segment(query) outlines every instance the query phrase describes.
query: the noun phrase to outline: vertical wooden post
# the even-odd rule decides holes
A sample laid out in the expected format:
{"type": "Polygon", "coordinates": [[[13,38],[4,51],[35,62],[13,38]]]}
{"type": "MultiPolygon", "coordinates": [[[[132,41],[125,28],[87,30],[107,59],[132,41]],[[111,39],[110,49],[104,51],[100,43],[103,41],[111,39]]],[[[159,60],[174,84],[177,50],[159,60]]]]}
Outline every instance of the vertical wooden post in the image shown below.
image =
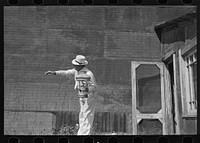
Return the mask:
{"type": "Polygon", "coordinates": [[[135,69],[136,71],[136,66],[132,61],[131,66],[131,72],[132,86],[132,123],[133,135],[137,135],[137,127],[136,112],[136,81],[135,83],[136,79],[136,74],[135,69]]]}
{"type": "Polygon", "coordinates": [[[172,102],[171,86],[170,79],[170,75],[168,70],[167,67],[164,66],[164,75],[165,83],[164,81],[165,96],[164,94],[165,100],[165,109],[164,118],[166,119],[166,123],[167,133],[168,134],[170,135],[174,133],[174,129],[173,131],[174,126],[172,112],[172,107],[173,109],[172,102]]]}
{"type": "Polygon", "coordinates": [[[180,82],[181,94],[182,98],[181,96],[182,106],[182,113],[185,114],[186,114],[187,109],[185,107],[187,106],[184,106],[186,100],[185,97],[186,99],[185,95],[186,91],[184,87],[186,87],[184,85],[185,75],[186,77],[185,72],[185,67],[183,66],[184,62],[184,61],[181,54],[181,50],[180,48],[178,52],[179,54],[179,62],[180,76],[180,82]]]}
{"type": "Polygon", "coordinates": [[[109,113],[111,112],[106,112],[107,122],[107,127],[106,132],[110,132],[110,118],[109,113]]]}
{"type": "Polygon", "coordinates": [[[163,117],[162,119],[163,123],[162,121],[163,127],[163,135],[167,135],[167,128],[165,114],[166,114],[165,107],[166,106],[165,101],[164,86],[164,65],[162,64],[157,64],[157,67],[159,65],[160,70],[160,74],[161,88],[161,106],[162,110],[161,108],[163,116],[161,117],[163,117]]]}
{"type": "Polygon", "coordinates": [[[175,108],[175,114],[176,128],[176,134],[180,134],[180,119],[178,102],[178,98],[177,95],[178,97],[177,90],[177,71],[176,73],[177,69],[176,65],[177,67],[176,62],[176,54],[173,54],[173,65],[174,79],[174,89],[173,90],[174,94],[174,98],[175,106],[174,104],[175,108]]]}

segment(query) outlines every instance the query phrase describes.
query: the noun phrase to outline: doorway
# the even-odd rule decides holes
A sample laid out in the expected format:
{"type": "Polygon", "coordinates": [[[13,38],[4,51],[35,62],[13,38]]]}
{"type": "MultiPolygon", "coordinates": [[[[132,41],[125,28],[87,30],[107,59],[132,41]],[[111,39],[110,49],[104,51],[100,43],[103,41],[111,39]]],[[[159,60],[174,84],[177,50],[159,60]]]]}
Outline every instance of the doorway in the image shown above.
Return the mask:
{"type": "Polygon", "coordinates": [[[167,72],[168,76],[165,75],[165,80],[168,81],[169,85],[169,94],[167,95],[170,100],[170,103],[167,103],[171,105],[170,109],[171,111],[171,113],[168,113],[170,115],[171,114],[171,126],[170,124],[172,131],[171,129],[171,133],[176,134],[180,134],[180,128],[179,111],[177,91],[177,77],[178,79],[177,70],[177,60],[176,53],[173,53],[170,57],[165,60],[164,62],[167,72]]]}
{"type": "Polygon", "coordinates": [[[172,117],[173,123],[172,121],[173,125],[172,124],[173,128],[172,126],[173,130],[173,133],[177,132],[176,131],[175,124],[176,126],[175,111],[175,106],[174,91],[174,70],[173,66],[174,68],[173,62],[173,58],[172,56],[168,59],[169,60],[165,62],[165,64],[167,68],[169,75],[169,79],[165,79],[168,80],[169,80],[170,86],[171,92],[170,90],[171,94],[171,100],[172,104],[171,102],[172,107],[171,110],[172,117]]]}
{"type": "Polygon", "coordinates": [[[132,76],[132,119],[133,131],[133,135],[166,135],[167,133],[166,121],[165,116],[165,108],[164,87],[164,79],[163,70],[164,64],[160,62],[149,62],[133,61],[131,62],[132,76]]]}

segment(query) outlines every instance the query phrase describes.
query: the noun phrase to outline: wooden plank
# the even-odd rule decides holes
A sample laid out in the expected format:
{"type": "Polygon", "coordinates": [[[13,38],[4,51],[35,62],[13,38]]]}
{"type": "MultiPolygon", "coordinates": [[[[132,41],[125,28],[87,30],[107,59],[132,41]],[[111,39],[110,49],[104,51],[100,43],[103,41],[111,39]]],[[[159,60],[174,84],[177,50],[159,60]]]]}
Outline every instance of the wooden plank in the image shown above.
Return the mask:
{"type": "Polygon", "coordinates": [[[109,132],[109,119],[108,112],[104,112],[106,113],[106,132],[109,132]]]}
{"type": "Polygon", "coordinates": [[[65,119],[64,120],[65,124],[69,126],[70,125],[69,122],[69,115],[70,111],[64,112],[65,113],[65,117],[64,115],[65,119]]]}
{"type": "Polygon", "coordinates": [[[181,116],[182,112],[182,107],[181,100],[182,102],[181,87],[180,78],[181,72],[179,68],[180,67],[179,64],[180,63],[179,60],[179,55],[177,50],[176,59],[176,73],[177,77],[176,78],[177,92],[177,98],[178,104],[177,102],[178,106],[177,104],[178,108],[179,122],[180,129],[179,127],[180,131],[180,135],[183,130],[183,126],[181,126],[183,121],[181,116]]]}
{"type": "Polygon", "coordinates": [[[179,49],[178,53],[179,61],[180,76],[180,90],[181,94],[182,108],[182,113],[185,114],[186,114],[185,110],[186,112],[185,100],[186,102],[186,97],[184,96],[186,96],[185,92],[186,93],[185,89],[186,87],[184,85],[185,78],[186,74],[185,76],[185,70],[184,61],[182,57],[181,52],[183,50],[179,49]]]}
{"type": "Polygon", "coordinates": [[[66,112],[62,111],[61,113],[60,111],[61,117],[61,125],[65,125],[66,123],[66,112]]]}
{"type": "Polygon", "coordinates": [[[155,113],[157,114],[137,114],[136,118],[142,118],[145,119],[143,118],[148,119],[152,119],[159,118],[163,118],[163,114],[159,114],[155,113]]]}
{"type": "Polygon", "coordinates": [[[105,119],[105,112],[102,112],[102,128],[103,130],[101,131],[105,132],[105,122],[106,124],[105,119]]]}
{"type": "Polygon", "coordinates": [[[197,44],[197,39],[196,36],[193,40],[184,47],[183,47],[181,51],[181,55],[183,55],[187,54],[187,53],[195,48],[196,48],[197,44]]]}
{"type": "Polygon", "coordinates": [[[165,109],[165,116],[164,116],[166,120],[167,132],[167,134],[171,135],[171,133],[172,135],[174,131],[173,127],[174,125],[173,121],[172,108],[172,97],[171,90],[170,75],[168,69],[167,70],[166,66],[164,66],[164,71],[165,83],[164,81],[165,87],[165,104],[166,102],[165,106],[166,104],[165,109]]]}
{"type": "Polygon", "coordinates": [[[136,64],[135,62],[131,62],[131,77],[132,81],[131,79],[132,83],[132,123],[133,135],[137,135],[137,127],[136,112],[136,71],[135,73],[136,64]]]}
{"type": "Polygon", "coordinates": [[[102,112],[99,112],[99,131],[102,132],[103,130],[103,123],[102,125],[103,121],[102,123],[103,120],[102,116],[102,112]]]}
{"type": "Polygon", "coordinates": [[[109,132],[109,123],[108,112],[105,112],[105,119],[106,123],[104,124],[106,124],[105,128],[105,132],[109,132]]]}
{"type": "Polygon", "coordinates": [[[117,132],[118,130],[118,121],[117,114],[118,113],[114,112],[114,116],[113,127],[113,131],[117,132]]]}
{"type": "Polygon", "coordinates": [[[123,121],[123,113],[120,113],[120,132],[123,132],[123,124],[124,126],[123,121]]]}
{"type": "MultiPolygon", "coordinates": [[[[186,89],[185,87],[186,94],[185,98],[187,99],[185,100],[186,102],[187,109],[185,113],[185,114],[189,114],[188,113],[190,109],[190,105],[188,101],[190,101],[190,97],[189,95],[190,93],[189,88],[188,88],[190,83],[189,82],[188,72],[186,67],[182,69],[186,70],[184,72],[185,77],[184,75],[184,77],[186,82],[185,81],[185,85],[186,89]]],[[[184,62],[184,65],[188,64],[185,62],[187,61],[182,61],[184,62]]]]}
{"type": "Polygon", "coordinates": [[[73,119],[72,112],[74,111],[69,111],[68,121],[69,125],[69,126],[73,126],[73,119]]]}
{"type": "Polygon", "coordinates": [[[100,122],[101,124],[100,119],[101,119],[99,115],[100,112],[97,112],[97,119],[96,130],[97,132],[102,130],[100,130],[100,124],[101,126],[100,122]]]}
{"type": "Polygon", "coordinates": [[[164,136],[165,135],[167,134],[167,128],[165,114],[166,113],[165,110],[165,105],[166,107],[165,103],[164,88],[164,64],[162,64],[164,63],[160,64],[160,74],[161,80],[160,78],[161,82],[161,104],[162,108],[159,113],[162,115],[162,119],[163,123],[162,121],[163,127],[163,131],[162,131],[164,136]]]}
{"type": "Polygon", "coordinates": [[[163,56],[162,61],[165,61],[175,53],[175,50],[174,49],[168,52],[163,56]]]}
{"type": "Polygon", "coordinates": [[[102,112],[102,132],[105,132],[105,112],[102,112]]]}
{"type": "Polygon", "coordinates": [[[100,131],[103,132],[104,130],[103,118],[103,114],[104,113],[100,112],[100,118],[101,120],[100,125],[101,125],[100,128],[101,126],[100,131]]]}
{"type": "Polygon", "coordinates": [[[173,68],[174,72],[173,70],[174,74],[174,91],[173,89],[174,93],[174,98],[175,106],[174,104],[175,108],[175,113],[176,127],[176,134],[180,134],[180,121],[179,108],[178,104],[177,89],[177,71],[176,58],[176,54],[173,54],[173,68]]]}
{"type": "Polygon", "coordinates": [[[120,122],[120,112],[117,112],[118,125],[118,129],[117,132],[120,132],[120,125],[121,127],[120,122]]]}
{"type": "Polygon", "coordinates": [[[126,112],[124,112],[123,116],[124,114],[124,130],[122,131],[126,132],[126,125],[127,127],[126,122],[126,112]]]}
{"type": "Polygon", "coordinates": [[[111,128],[112,124],[111,123],[111,116],[110,112],[108,112],[109,120],[109,132],[111,132],[111,128]]]}
{"type": "Polygon", "coordinates": [[[112,133],[113,129],[113,112],[109,112],[110,120],[110,130],[112,133]]]}

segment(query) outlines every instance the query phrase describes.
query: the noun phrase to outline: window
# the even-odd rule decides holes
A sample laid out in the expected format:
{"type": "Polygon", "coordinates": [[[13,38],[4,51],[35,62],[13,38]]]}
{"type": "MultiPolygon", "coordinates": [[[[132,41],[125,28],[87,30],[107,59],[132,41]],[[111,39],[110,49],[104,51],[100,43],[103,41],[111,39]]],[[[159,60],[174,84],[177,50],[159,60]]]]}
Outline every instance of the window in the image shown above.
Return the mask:
{"type": "Polygon", "coordinates": [[[187,95],[190,97],[187,97],[188,101],[186,102],[190,103],[188,105],[189,112],[193,112],[193,111],[197,110],[197,53],[195,52],[189,54],[185,58],[186,72],[187,80],[186,82],[188,86],[185,86],[188,88],[186,96],[187,95]]]}
{"type": "Polygon", "coordinates": [[[191,47],[191,44],[189,48],[187,47],[184,48],[179,50],[180,54],[179,53],[180,69],[180,77],[181,87],[182,105],[182,109],[184,116],[196,116],[197,114],[197,57],[196,46],[195,42],[191,47]]]}

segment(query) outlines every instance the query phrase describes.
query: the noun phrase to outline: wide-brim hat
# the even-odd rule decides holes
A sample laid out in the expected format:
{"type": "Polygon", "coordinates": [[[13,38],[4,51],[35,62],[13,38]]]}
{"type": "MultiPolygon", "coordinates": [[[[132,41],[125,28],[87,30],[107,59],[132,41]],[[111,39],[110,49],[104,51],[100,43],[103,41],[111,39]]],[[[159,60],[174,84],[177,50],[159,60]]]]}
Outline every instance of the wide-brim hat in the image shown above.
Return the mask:
{"type": "Polygon", "coordinates": [[[88,62],[85,57],[86,56],[81,55],[77,55],[75,59],[72,60],[72,64],[75,65],[87,65],[88,63],[88,62]]]}

